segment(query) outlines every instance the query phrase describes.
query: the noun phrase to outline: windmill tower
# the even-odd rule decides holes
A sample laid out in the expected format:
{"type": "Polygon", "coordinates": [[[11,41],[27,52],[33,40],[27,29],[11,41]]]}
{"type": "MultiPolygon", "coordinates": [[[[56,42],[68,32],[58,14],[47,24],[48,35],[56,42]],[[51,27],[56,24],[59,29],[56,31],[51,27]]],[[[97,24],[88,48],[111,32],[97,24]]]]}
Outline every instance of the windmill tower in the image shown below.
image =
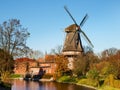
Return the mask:
{"type": "Polygon", "coordinates": [[[84,52],[81,39],[81,33],[83,37],[84,36],[88,43],[93,47],[92,43],[91,42],[87,36],[81,29],[81,28],[85,22],[88,17],[88,15],[86,14],[83,19],[78,26],[78,24],[77,24],[75,20],[72,16],[70,12],[68,10],[66,6],[64,8],[71,18],[73,20],[74,24],[71,25],[66,28],[65,27],[66,36],[62,52],[62,54],[68,57],[69,62],[68,67],[71,69],[73,69],[73,62],[75,57],[82,54],[84,52]]]}

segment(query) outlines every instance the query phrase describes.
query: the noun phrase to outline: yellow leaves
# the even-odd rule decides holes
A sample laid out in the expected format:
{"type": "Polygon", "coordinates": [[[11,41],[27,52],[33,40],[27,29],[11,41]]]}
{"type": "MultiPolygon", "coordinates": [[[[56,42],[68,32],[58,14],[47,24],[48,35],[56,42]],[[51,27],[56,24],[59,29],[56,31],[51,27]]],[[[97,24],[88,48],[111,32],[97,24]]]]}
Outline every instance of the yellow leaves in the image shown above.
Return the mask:
{"type": "Polygon", "coordinates": [[[9,81],[10,73],[9,71],[2,71],[0,72],[1,74],[1,81],[6,82],[8,82],[9,81]]]}
{"type": "Polygon", "coordinates": [[[60,75],[64,74],[62,73],[68,70],[68,60],[65,56],[61,55],[57,55],[55,58],[56,68],[56,72],[60,75]]]}

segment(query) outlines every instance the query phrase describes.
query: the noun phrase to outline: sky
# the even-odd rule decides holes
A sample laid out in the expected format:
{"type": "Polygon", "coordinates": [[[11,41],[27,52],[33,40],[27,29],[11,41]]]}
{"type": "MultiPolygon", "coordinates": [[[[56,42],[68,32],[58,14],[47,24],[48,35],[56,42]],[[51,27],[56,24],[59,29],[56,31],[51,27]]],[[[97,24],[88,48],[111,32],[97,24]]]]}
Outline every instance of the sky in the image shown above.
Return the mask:
{"type": "MultiPolygon", "coordinates": [[[[120,49],[120,4],[120,0],[0,0],[0,24],[10,19],[19,19],[23,27],[27,28],[30,33],[30,37],[27,40],[27,44],[30,48],[34,50],[38,50],[44,53],[45,52],[50,52],[52,48],[53,49],[60,45],[64,45],[65,35],[64,29],[70,25],[74,23],[64,9],[64,6],[67,6],[68,10],[70,11],[72,15],[75,19],[78,24],[79,24],[85,15],[87,13],[89,17],[82,27],[81,28],[86,34],[89,38],[94,46],[93,51],[94,49],[94,52],[98,53],[106,49],[112,48],[113,47],[119,49],[120,49]]],[[[83,38],[82,41],[83,46],[87,46],[88,45],[83,38]]]]}

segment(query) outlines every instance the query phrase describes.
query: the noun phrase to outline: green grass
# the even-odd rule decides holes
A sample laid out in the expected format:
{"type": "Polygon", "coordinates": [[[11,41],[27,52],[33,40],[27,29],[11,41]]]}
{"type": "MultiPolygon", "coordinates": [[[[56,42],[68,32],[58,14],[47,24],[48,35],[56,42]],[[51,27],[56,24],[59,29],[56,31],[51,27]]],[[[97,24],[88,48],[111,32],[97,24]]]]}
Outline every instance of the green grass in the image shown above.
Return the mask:
{"type": "Polygon", "coordinates": [[[11,73],[10,78],[20,78],[23,77],[19,74],[12,74],[11,73]]]}
{"type": "MultiPolygon", "coordinates": [[[[102,79],[98,81],[99,80],[94,79],[96,80],[93,80],[85,78],[77,79],[79,78],[68,76],[64,76],[60,77],[57,81],[63,83],[76,83],[77,85],[81,85],[85,86],[83,85],[90,87],[88,86],[93,87],[98,89],[96,90],[120,90],[120,81],[118,80],[116,80],[112,81],[113,85],[109,85],[109,86],[103,82],[105,81],[103,80],[102,79]]],[[[110,84],[110,80],[108,83],[110,84]]]]}
{"type": "Polygon", "coordinates": [[[77,81],[78,80],[74,77],[67,76],[63,76],[57,80],[59,82],[68,83],[72,82],[70,83],[76,83],[77,81]]]}
{"type": "Polygon", "coordinates": [[[93,80],[95,81],[88,80],[90,79],[80,79],[77,84],[89,85],[90,86],[94,87],[98,87],[98,85],[97,81],[93,80]]]}
{"type": "Polygon", "coordinates": [[[100,90],[120,90],[119,88],[116,88],[108,86],[103,86],[97,89],[100,90]]]}

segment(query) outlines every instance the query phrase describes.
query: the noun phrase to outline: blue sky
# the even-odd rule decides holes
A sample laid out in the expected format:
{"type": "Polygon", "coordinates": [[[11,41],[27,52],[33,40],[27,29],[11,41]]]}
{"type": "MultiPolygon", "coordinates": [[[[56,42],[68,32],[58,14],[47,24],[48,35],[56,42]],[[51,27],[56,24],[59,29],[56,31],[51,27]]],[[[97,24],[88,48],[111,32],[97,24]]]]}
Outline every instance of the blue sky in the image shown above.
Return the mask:
{"type": "MultiPolygon", "coordinates": [[[[14,18],[18,19],[20,20],[23,27],[27,27],[29,29],[28,30],[31,34],[27,41],[27,45],[34,50],[39,50],[43,52],[50,52],[51,49],[56,47],[59,45],[63,45],[65,37],[65,34],[64,29],[68,26],[72,24],[73,24],[73,22],[64,9],[64,5],[66,5],[73,16],[76,20],[78,25],[86,13],[88,13],[89,17],[81,29],[85,32],[93,44],[94,46],[93,50],[97,53],[109,48],[114,47],[120,49],[120,39],[119,41],[120,33],[120,0],[0,0],[0,24],[4,21],[14,18]]],[[[82,38],[83,45],[87,46],[87,43],[82,38]]]]}

